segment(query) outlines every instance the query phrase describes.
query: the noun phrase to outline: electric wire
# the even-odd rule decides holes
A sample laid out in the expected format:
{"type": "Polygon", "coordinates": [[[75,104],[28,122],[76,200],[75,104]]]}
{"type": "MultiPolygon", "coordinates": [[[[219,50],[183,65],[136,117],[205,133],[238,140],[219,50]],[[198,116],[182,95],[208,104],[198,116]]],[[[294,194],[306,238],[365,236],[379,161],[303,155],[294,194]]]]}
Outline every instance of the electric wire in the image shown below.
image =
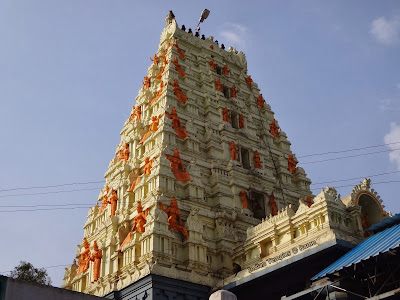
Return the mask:
{"type": "MultiPolygon", "coordinates": [[[[391,181],[375,182],[374,181],[373,185],[381,184],[392,183],[400,183],[400,180],[391,180],[391,181]]],[[[354,184],[351,184],[347,185],[335,186],[335,188],[350,187],[352,187],[356,185],[354,184]]],[[[321,188],[319,188],[313,188],[310,190],[317,190],[321,188]]]]}
{"type": "Polygon", "coordinates": [[[4,195],[0,195],[0,198],[9,197],[29,196],[42,195],[49,194],[68,193],[73,192],[84,191],[97,190],[103,188],[101,187],[97,187],[95,188],[79,189],[71,190],[53,191],[37,193],[23,194],[14,194],[4,195]]]}
{"type": "MultiPolygon", "coordinates": [[[[44,267],[38,268],[41,269],[47,269],[61,267],[67,267],[71,265],[69,264],[67,265],[57,265],[44,267]]],[[[7,271],[1,271],[0,274],[9,273],[10,273],[14,270],[11,270],[7,271]]]]}
{"type": "Polygon", "coordinates": [[[21,212],[25,212],[42,211],[47,211],[60,210],[64,210],[79,209],[86,208],[86,209],[91,207],[93,206],[89,206],[87,207],[64,207],[54,208],[30,209],[11,210],[0,211],[0,213],[8,213],[21,212]]]}
{"type": "Polygon", "coordinates": [[[368,178],[373,177],[388,175],[398,173],[400,173],[400,171],[395,171],[391,172],[387,172],[378,174],[362,176],[360,177],[355,177],[347,179],[336,180],[328,181],[313,183],[310,185],[316,185],[330,183],[340,182],[353,180],[360,179],[368,178]]]}
{"type": "Polygon", "coordinates": [[[101,181],[83,182],[71,183],[59,184],[55,185],[41,186],[23,187],[21,187],[6,189],[0,190],[0,192],[12,191],[17,190],[21,190],[38,189],[51,188],[58,187],[76,185],[84,185],[96,183],[102,183],[105,181],[103,180],[101,181]]]}

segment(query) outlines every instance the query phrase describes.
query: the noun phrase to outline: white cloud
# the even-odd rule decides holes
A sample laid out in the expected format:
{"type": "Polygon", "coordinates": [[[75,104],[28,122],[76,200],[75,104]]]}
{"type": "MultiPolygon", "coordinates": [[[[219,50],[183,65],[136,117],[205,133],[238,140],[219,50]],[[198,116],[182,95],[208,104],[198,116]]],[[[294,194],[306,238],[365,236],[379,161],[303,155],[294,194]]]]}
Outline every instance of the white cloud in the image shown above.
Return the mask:
{"type": "Polygon", "coordinates": [[[245,26],[239,24],[231,23],[225,23],[219,33],[219,34],[224,40],[219,42],[225,44],[225,46],[242,47],[245,45],[245,40],[247,29],[245,26]]]}
{"type": "MultiPolygon", "coordinates": [[[[390,131],[384,137],[384,142],[387,144],[393,143],[400,142],[400,125],[394,122],[393,121],[390,125],[390,131]]],[[[390,161],[396,164],[399,171],[400,169],[400,150],[396,150],[398,151],[392,151],[389,153],[389,157],[390,161]]],[[[388,145],[389,148],[393,150],[399,148],[399,144],[391,144],[393,145],[388,145]]]]}
{"type": "Polygon", "coordinates": [[[372,21],[371,26],[370,32],[377,41],[385,45],[392,45],[397,44],[400,40],[400,18],[396,17],[390,20],[384,17],[380,17],[372,21]]]}

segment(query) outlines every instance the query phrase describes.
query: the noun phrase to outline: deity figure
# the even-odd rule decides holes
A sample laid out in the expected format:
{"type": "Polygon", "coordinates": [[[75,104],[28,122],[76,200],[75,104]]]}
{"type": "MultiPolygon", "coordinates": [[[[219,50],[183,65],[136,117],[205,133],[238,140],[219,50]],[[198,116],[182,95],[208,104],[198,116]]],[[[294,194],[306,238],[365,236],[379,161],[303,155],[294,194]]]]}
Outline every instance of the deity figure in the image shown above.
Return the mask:
{"type": "Polygon", "coordinates": [[[145,75],[144,80],[142,83],[143,83],[143,90],[147,90],[150,86],[150,79],[146,76],[145,75]]]}
{"type": "Polygon", "coordinates": [[[166,209],[164,209],[164,206],[162,202],[159,202],[161,210],[167,213],[168,217],[169,229],[173,229],[178,231],[182,233],[187,239],[188,237],[188,233],[185,227],[183,225],[182,227],[182,222],[177,202],[174,196],[172,199],[170,203],[170,206],[166,209]]]}
{"type": "Polygon", "coordinates": [[[177,42],[176,42],[172,45],[175,46],[177,48],[177,52],[178,52],[180,58],[185,58],[186,54],[181,50],[183,49],[180,49],[177,42]]]}
{"type": "Polygon", "coordinates": [[[154,98],[150,103],[149,106],[150,104],[150,106],[154,104],[156,100],[160,98],[162,95],[164,84],[162,80],[159,88],[159,89],[156,94],[154,98]]]}
{"type": "Polygon", "coordinates": [[[134,120],[136,113],[136,107],[134,106],[133,105],[129,120],[129,122],[134,120]]]}
{"type": "Polygon", "coordinates": [[[156,65],[158,65],[159,59],[157,55],[155,53],[154,58],[150,58],[151,61],[156,65]]]}
{"type": "Polygon", "coordinates": [[[171,170],[174,174],[177,181],[181,181],[184,182],[190,181],[190,178],[189,173],[185,171],[182,161],[181,161],[178,149],[175,149],[174,154],[172,155],[166,154],[167,158],[170,162],[171,170]]]}
{"type": "Polygon", "coordinates": [[[108,202],[111,206],[111,212],[110,217],[115,216],[116,211],[117,207],[117,202],[118,198],[116,190],[112,189],[111,192],[111,197],[109,198],[109,202],[108,202]]]}
{"type": "Polygon", "coordinates": [[[245,127],[243,114],[240,114],[239,117],[239,128],[244,128],[245,127]]]}
{"type": "Polygon", "coordinates": [[[221,93],[222,89],[222,85],[220,79],[216,80],[215,81],[215,86],[216,90],[220,91],[221,93]]]}
{"type": "Polygon", "coordinates": [[[361,216],[361,224],[364,231],[364,237],[368,237],[373,233],[369,231],[366,231],[366,229],[370,226],[369,223],[368,217],[368,213],[367,213],[363,216],[361,216]]]}
{"type": "Polygon", "coordinates": [[[240,90],[237,90],[235,85],[233,85],[231,89],[231,96],[234,98],[238,97],[237,96],[237,92],[240,90]]]}
{"type": "Polygon", "coordinates": [[[222,71],[225,76],[229,76],[228,75],[230,71],[227,66],[226,64],[225,66],[224,66],[222,71]]]}
{"type": "Polygon", "coordinates": [[[210,67],[212,70],[216,70],[216,64],[214,63],[214,59],[212,59],[209,63],[210,67]]]}
{"type": "Polygon", "coordinates": [[[108,203],[108,197],[109,191],[110,189],[108,185],[106,187],[106,192],[104,196],[103,197],[102,203],[99,210],[99,213],[103,212],[106,207],[107,207],[108,203]]]}
{"type": "Polygon", "coordinates": [[[239,194],[242,204],[243,208],[244,208],[248,209],[248,205],[247,192],[243,190],[242,191],[241,190],[239,194]]]}
{"type": "Polygon", "coordinates": [[[125,148],[123,156],[123,158],[125,162],[126,163],[129,159],[130,152],[129,148],[129,144],[127,143],[125,143],[125,148]]]}
{"type": "Polygon", "coordinates": [[[184,103],[188,100],[186,96],[184,94],[182,90],[179,86],[179,84],[177,80],[175,79],[173,84],[169,83],[173,88],[174,92],[178,99],[178,102],[183,103],[184,103]]]}
{"type": "Polygon", "coordinates": [[[277,204],[275,200],[274,194],[272,192],[269,198],[269,206],[271,207],[272,215],[274,216],[278,214],[278,209],[277,204]]]}
{"type": "Polygon", "coordinates": [[[133,192],[134,188],[135,190],[136,184],[137,186],[140,182],[140,173],[138,170],[138,174],[135,175],[134,172],[131,172],[130,176],[129,174],[129,177],[131,184],[129,189],[128,190],[129,193],[133,192]]]}
{"type": "Polygon", "coordinates": [[[149,129],[148,131],[143,137],[139,144],[143,144],[146,139],[151,135],[151,132],[156,132],[158,129],[159,122],[161,117],[161,115],[157,116],[152,116],[152,121],[149,127],[149,129]]]}
{"type": "Polygon", "coordinates": [[[147,156],[145,159],[144,174],[146,175],[150,175],[151,173],[152,164],[155,158],[154,158],[150,160],[149,156],[148,158],[147,156]]]}
{"type": "Polygon", "coordinates": [[[276,121],[274,118],[273,120],[270,124],[270,132],[273,136],[274,141],[275,140],[277,135],[279,134],[280,130],[279,126],[276,125],[276,121]]]}
{"type": "Polygon", "coordinates": [[[287,168],[291,174],[293,174],[295,170],[296,166],[298,162],[295,162],[293,158],[293,156],[294,155],[290,154],[288,156],[288,168],[287,168]]]}
{"type": "Polygon", "coordinates": [[[186,131],[182,126],[179,118],[176,111],[175,107],[173,107],[170,114],[166,111],[165,112],[166,116],[170,119],[172,120],[172,126],[176,132],[179,138],[183,139],[187,137],[188,137],[188,135],[186,131]]]}
{"type": "Polygon", "coordinates": [[[306,198],[306,202],[308,207],[311,207],[312,203],[312,197],[311,196],[307,196],[306,198]]]}
{"type": "Polygon", "coordinates": [[[175,57],[174,61],[172,61],[175,66],[175,70],[178,72],[181,77],[183,77],[187,75],[183,70],[178,61],[178,59],[179,58],[175,57]]]}
{"type": "Polygon", "coordinates": [[[257,168],[261,169],[262,167],[261,160],[259,154],[260,153],[256,150],[254,153],[254,158],[253,156],[255,168],[257,168]]]}
{"type": "Polygon", "coordinates": [[[81,254],[81,258],[79,259],[78,260],[79,267],[76,274],[77,275],[84,272],[89,269],[90,253],[90,246],[86,238],[83,238],[83,242],[84,250],[81,254]]]}
{"type": "Polygon", "coordinates": [[[253,81],[250,75],[248,77],[247,76],[245,80],[248,86],[251,87],[251,85],[253,81]]]}
{"type": "Polygon", "coordinates": [[[259,105],[260,109],[264,108],[263,107],[264,102],[265,104],[265,99],[264,101],[263,97],[261,93],[256,100],[258,105],[259,105]]]}
{"type": "Polygon", "coordinates": [[[231,141],[230,144],[230,152],[232,160],[238,160],[238,151],[233,141],[231,141]]]}
{"type": "Polygon", "coordinates": [[[102,251],[98,248],[97,241],[94,241],[93,250],[94,250],[92,255],[90,258],[91,261],[94,262],[93,267],[93,280],[94,282],[97,281],[100,276],[100,271],[102,255],[102,251]]]}
{"type": "Polygon", "coordinates": [[[121,251],[124,245],[128,244],[132,239],[132,235],[137,231],[138,232],[145,232],[145,227],[143,226],[147,223],[147,218],[150,208],[148,208],[144,211],[140,201],[138,201],[137,208],[137,214],[134,218],[134,224],[131,230],[128,234],[119,248],[116,252],[121,251]]]}
{"type": "Polygon", "coordinates": [[[213,50],[214,48],[214,46],[212,45],[210,45],[210,49],[213,50]]]}
{"type": "Polygon", "coordinates": [[[168,65],[168,61],[165,60],[163,66],[162,70],[160,72],[156,77],[156,78],[161,80],[163,74],[165,70],[167,65],[168,65]]]}
{"type": "Polygon", "coordinates": [[[222,110],[223,120],[223,121],[228,122],[229,122],[230,117],[229,114],[227,107],[226,107],[222,110]]]}

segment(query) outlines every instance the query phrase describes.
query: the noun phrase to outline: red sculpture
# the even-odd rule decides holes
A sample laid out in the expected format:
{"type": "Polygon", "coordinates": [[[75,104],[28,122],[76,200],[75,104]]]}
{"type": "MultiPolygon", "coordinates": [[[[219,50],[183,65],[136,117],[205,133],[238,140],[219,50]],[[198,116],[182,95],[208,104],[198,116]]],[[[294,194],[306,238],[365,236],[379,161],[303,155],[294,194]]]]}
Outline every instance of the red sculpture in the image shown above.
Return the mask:
{"type": "Polygon", "coordinates": [[[288,155],[288,168],[287,168],[291,174],[293,174],[296,168],[296,166],[298,162],[295,162],[293,159],[293,155],[289,154],[291,155],[288,155]]]}
{"type": "Polygon", "coordinates": [[[269,206],[270,206],[272,211],[272,215],[274,216],[278,214],[278,209],[277,204],[275,200],[274,194],[272,192],[269,198],[269,206]]]}
{"type": "Polygon", "coordinates": [[[178,52],[180,58],[185,58],[186,54],[181,50],[183,49],[180,49],[176,41],[173,45],[174,46],[177,48],[177,52],[178,52]]]}
{"type": "Polygon", "coordinates": [[[233,85],[231,89],[231,96],[234,98],[238,97],[237,96],[237,92],[240,90],[237,90],[235,85],[233,85]]]}
{"type": "Polygon", "coordinates": [[[255,168],[257,168],[261,169],[262,167],[261,160],[259,154],[260,153],[256,150],[254,153],[254,162],[255,168]]]}
{"type": "Polygon", "coordinates": [[[144,80],[142,83],[143,83],[143,90],[147,90],[150,86],[150,79],[146,76],[145,75],[144,80]]]}
{"type": "Polygon", "coordinates": [[[138,174],[137,178],[132,182],[130,187],[128,191],[129,192],[133,192],[134,188],[135,190],[136,184],[137,186],[140,182],[140,174],[138,174]]]}
{"type": "Polygon", "coordinates": [[[264,108],[263,107],[264,102],[265,104],[265,99],[264,101],[263,97],[261,93],[256,100],[258,105],[259,105],[260,109],[264,108]]]}
{"type": "Polygon", "coordinates": [[[91,257],[90,256],[90,260],[94,262],[93,267],[93,280],[94,282],[97,281],[100,276],[100,272],[102,255],[102,251],[99,249],[96,241],[94,241],[94,243],[93,247],[94,251],[91,257]]]}
{"type": "Polygon", "coordinates": [[[154,58],[150,58],[150,59],[156,66],[158,64],[159,60],[158,56],[157,56],[155,53],[154,58]]]}
{"type": "Polygon", "coordinates": [[[111,212],[110,217],[115,215],[117,207],[117,202],[118,198],[116,190],[112,189],[111,192],[111,197],[109,198],[109,202],[108,202],[111,206],[111,212]]]}
{"type": "Polygon", "coordinates": [[[240,114],[239,117],[239,128],[245,128],[244,119],[243,114],[240,114]]]}
{"type": "Polygon", "coordinates": [[[209,63],[211,69],[214,70],[216,69],[216,66],[214,62],[214,59],[212,59],[209,63]]]}
{"type": "Polygon", "coordinates": [[[103,212],[106,207],[107,207],[108,203],[108,194],[110,189],[108,185],[106,187],[106,192],[104,196],[103,197],[102,203],[99,210],[99,213],[103,212]]]}
{"type": "Polygon", "coordinates": [[[238,160],[238,150],[237,150],[233,141],[231,141],[230,144],[230,152],[232,160],[238,160]]]}
{"type": "Polygon", "coordinates": [[[242,204],[243,208],[244,208],[248,209],[248,205],[247,192],[243,190],[242,191],[241,190],[239,194],[242,204]]]}
{"type": "Polygon", "coordinates": [[[178,60],[178,59],[179,58],[175,57],[174,61],[172,61],[175,66],[175,70],[178,72],[181,77],[183,77],[187,75],[182,69],[182,68],[179,63],[178,60]]]}
{"type": "Polygon", "coordinates": [[[247,76],[245,80],[248,86],[251,87],[251,85],[253,81],[250,75],[248,77],[247,76]]]}
{"type": "Polygon", "coordinates": [[[222,71],[225,76],[229,76],[228,75],[230,71],[227,66],[226,64],[225,66],[224,66],[222,71]]]}
{"type": "Polygon", "coordinates": [[[151,173],[152,164],[155,158],[154,158],[150,160],[149,156],[148,158],[147,156],[145,159],[144,174],[146,175],[150,175],[151,173]]]}
{"type": "Polygon", "coordinates": [[[274,118],[273,120],[270,124],[270,132],[273,136],[274,141],[275,140],[277,135],[279,134],[280,130],[279,126],[276,125],[276,121],[274,118]]]}
{"type": "Polygon", "coordinates": [[[132,108],[132,111],[130,115],[129,121],[133,121],[135,117],[136,113],[136,108],[134,105],[132,108]]]}
{"type": "Polygon", "coordinates": [[[172,125],[178,136],[178,137],[182,139],[188,137],[188,135],[186,131],[182,126],[179,118],[176,111],[175,107],[173,107],[170,115],[166,110],[165,112],[167,117],[172,120],[172,125]]]}
{"type": "Polygon", "coordinates": [[[119,152],[118,156],[119,158],[120,159],[125,161],[125,164],[129,159],[130,152],[129,149],[129,144],[127,143],[125,143],[125,149],[120,149],[119,152]]]}
{"type": "Polygon", "coordinates": [[[160,122],[161,115],[157,116],[152,116],[152,121],[149,127],[149,128],[148,132],[144,135],[140,143],[138,144],[143,144],[146,139],[151,135],[151,132],[154,132],[158,130],[159,120],[160,122]]]}
{"type": "Polygon", "coordinates": [[[220,91],[221,93],[222,89],[222,85],[220,79],[216,80],[215,81],[215,86],[216,90],[220,91]]]}
{"type": "Polygon", "coordinates": [[[312,203],[312,197],[311,196],[307,196],[306,198],[307,206],[310,207],[311,207],[312,203]]]}
{"type": "Polygon", "coordinates": [[[180,181],[185,182],[190,181],[190,178],[189,173],[184,170],[184,167],[182,162],[180,159],[180,157],[178,149],[175,149],[174,153],[175,154],[171,155],[166,154],[167,158],[170,162],[171,170],[174,174],[177,181],[180,181]]]}
{"type": "Polygon", "coordinates": [[[76,275],[77,275],[84,272],[89,269],[90,255],[90,246],[86,238],[83,238],[83,242],[84,250],[81,254],[81,258],[79,259],[78,260],[78,264],[79,266],[76,275]]]}
{"type": "Polygon", "coordinates": [[[168,217],[169,229],[173,229],[178,231],[182,233],[187,239],[189,235],[185,227],[183,225],[182,227],[182,222],[177,202],[174,196],[172,199],[170,203],[170,206],[166,209],[164,209],[164,206],[162,202],[159,202],[161,210],[167,213],[168,217]]]}
{"type": "Polygon", "coordinates": [[[173,88],[174,92],[178,99],[178,102],[183,103],[184,103],[188,100],[186,96],[184,95],[182,90],[179,86],[179,84],[177,80],[175,79],[173,84],[169,83],[173,88]]]}
{"type": "Polygon", "coordinates": [[[210,45],[210,49],[213,50],[214,48],[214,46],[212,45],[210,45]]]}
{"type": "Polygon", "coordinates": [[[152,106],[150,105],[154,104],[154,102],[162,96],[163,89],[164,85],[163,81],[161,81],[160,87],[156,94],[154,98],[150,103],[149,105],[152,106]]]}
{"type": "Polygon", "coordinates": [[[229,122],[230,117],[229,114],[227,107],[226,107],[222,110],[223,120],[223,121],[228,122],[229,122]]]}

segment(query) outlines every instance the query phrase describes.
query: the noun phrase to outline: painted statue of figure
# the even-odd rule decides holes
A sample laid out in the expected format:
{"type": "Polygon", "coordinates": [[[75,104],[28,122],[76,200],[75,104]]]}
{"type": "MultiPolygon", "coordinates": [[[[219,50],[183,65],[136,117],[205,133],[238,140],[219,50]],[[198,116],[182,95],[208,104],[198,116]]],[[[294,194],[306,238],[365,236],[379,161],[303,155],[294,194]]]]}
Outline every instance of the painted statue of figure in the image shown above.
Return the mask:
{"type": "Polygon", "coordinates": [[[179,118],[176,111],[175,107],[173,107],[170,114],[166,111],[165,112],[166,116],[170,119],[172,120],[172,126],[176,132],[179,138],[183,139],[187,137],[188,137],[188,135],[186,131],[182,126],[179,118]]]}
{"type": "Polygon", "coordinates": [[[175,79],[173,84],[169,83],[173,88],[174,92],[178,99],[178,102],[183,103],[184,103],[188,100],[186,96],[184,94],[182,90],[179,86],[179,84],[177,80],[175,79]]]}
{"type": "Polygon", "coordinates": [[[151,173],[152,164],[155,158],[154,158],[150,160],[150,158],[148,157],[145,158],[144,173],[146,175],[150,175],[151,173]]]}
{"type": "Polygon", "coordinates": [[[216,64],[214,63],[214,59],[212,59],[209,63],[210,67],[212,70],[216,70],[216,64]]]}
{"type": "Polygon", "coordinates": [[[275,200],[274,194],[272,192],[269,198],[269,206],[271,207],[272,215],[274,216],[278,214],[278,209],[277,204],[275,200]]]}
{"type": "Polygon", "coordinates": [[[175,70],[178,72],[181,77],[183,77],[187,75],[183,70],[178,61],[178,59],[179,58],[175,57],[174,61],[172,61],[175,66],[175,70]]]}
{"type": "Polygon", "coordinates": [[[187,239],[188,237],[188,233],[185,227],[183,225],[182,227],[182,222],[177,202],[174,196],[172,199],[170,203],[170,206],[166,209],[164,209],[164,206],[162,202],[159,202],[161,210],[163,210],[168,216],[169,230],[173,229],[178,231],[182,233],[187,239]]]}
{"type": "Polygon", "coordinates": [[[296,166],[298,162],[295,162],[293,158],[293,156],[294,155],[290,154],[288,156],[288,168],[287,168],[292,175],[295,172],[296,166]]]}
{"type": "Polygon", "coordinates": [[[140,201],[138,201],[137,208],[137,214],[134,218],[134,224],[132,228],[117,251],[121,251],[121,250],[125,244],[129,243],[132,239],[132,235],[137,231],[138,232],[145,232],[145,227],[143,226],[147,223],[147,218],[150,208],[148,208],[144,211],[140,201]]]}
{"type": "Polygon", "coordinates": [[[150,86],[150,79],[146,76],[145,75],[144,80],[142,83],[143,83],[143,90],[147,90],[150,86]]]}
{"type": "Polygon", "coordinates": [[[111,191],[111,195],[109,199],[109,203],[111,206],[111,210],[110,217],[115,215],[117,207],[117,202],[118,198],[116,190],[112,189],[111,191]]]}
{"type": "Polygon", "coordinates": [[[141,106],[138,106],[136,110],[135,117],[136,115],[136,121],[140,121],[141,117],[141,106]]]}
{"type": "Polygon", "coordinates": [[[125,148],[123,156],[123,160],[124,158],[125,164],[129,159],[130,153],[129,144],[127,143],[125,143],[125,148]]]}
{"type": "Polygon", "coordinates": [[[154,103],[155,101],[161,97],[163,91],[164,85],[163,81],[161,81],[159,89],[156,94],[154,98],[150,103],[149,105],[155,104],[154,103]]]}
{"type": "Polygon", "coordinates": [[[180,49],[177,42],[176,42],[172,45],[175,46],[177,48],[177,52],[178,52],[180,58],[185,58],[186,54],[181,50],[183,49],[180,49]]]}
{"type": "Polygon", "coordinates": [[[247,76],[245,80],[248,86],[251,87],[251,85],[253,81],[250,75],[248,77],[247,76]]]}
{"type": "Polygon", "coordinates": [[[152,121],[149,127],[149,129],[148,131],[143,137],[139,144],[143,144],[146,139],[151,135],[151,132],[156,132],[158,129],[159,122],[161,117],[161,115],[157,116],[152,116],[152,121]]]}
{"type": "Polygon", "coordinates": [[[167,158],[170,162],[171,170],[174,174],[177,181],[180,181],[185,182],[190,181],[190,177],[188,172],[185,171],[182,161],[181,161],[178,149],[175,149],[174,153],[175,154],[171,155],[166,154],[167,158]]]}
{"type": "Polygon", "coordinates": [[[361,216],[361,224],[364,231],[364,237],[369,237],[372,233],[373,232],[367,231],[366,230],[369,226],[368,213],[367,213],[363,216],[361,216]]]}
{"type": "Polygon", "coordinates": [[[222,110],[223,120],[223,121],[228,122],[229,122],[230,117],[229,114],[227,107],[226,107],[222,110]]]}
{"type": "Polygon", "coordinates": [[[154,58],[150,58],[151,61],[156,65],[158,65],[159,59],[157,55],[155,53],[154,58]]]}
{"type": "Polygon", "coordinates": [[[311,207],[312,203],[312,197],[311,196],[307,196],[306,198],[306,202],[308,207],[311,207]]]}
{"type": "Polygon", "coordinates": [[[254,153],[254,164],[255,168],[261,169],[262,167],[261,160],[259,154],[260,153],[256,150],[254,153]]]}
{"type": "Polygon", "coordinates": [[[103,199],[102,202],[101,207],[100,205],[99,213],[103,212],[106,207],[107,207],[108,203],[108,197],[109,191],[110,189],[108,185],[106,187],[106,192],[102,199],[103,199]]]}
{"type": "Polygon", "coordinates": [[[235,85],[233,85],[231,89],[231,96],[234,98],[238,97],[237,96],[237,92],[240,90],[237,90],[235,85]]]}
{"type": "Polygon", "coordinates": [[[239,128],[245,128],[244,119],[243,114],[240,114],[239,117],[239,128]]]}
{"type": "Polygon", "coordinates": [[[81,258],[79,259],[78,260],[79,267],[77,271],[77,275],[84,272],[89,269],[90,253],[90,246],[86,238],[83,238],[83,242],[84,250],[81,254],[81,258]]]}
{"type": "Polygon", "coordinates": [[[263,107],[264,102],[265,104],[265,99],[264,101],[263,97],[261,93],[256,100],[258,105],[260,108],[261,110],[263,107]]]}
{"type": "Polygon", "coordinates": [[[128,190],[129,193],[133,192],[133,191],[135,188],[140,182],[140,170],[137,170],[137,174],[135,174],[135,171],[132,171],[129,175],[129,179],[131,184],[129,189],[128,190]]]}
{"type": "Polygon", "coordinates": [[[94,262],[93,267],[93,280],[94,282],[97,281],[100,276],[100,272],[102,255],[102,251],[99,249],[96,241],[94,241],[93,250],[94,250],[92,255],[90,258],[91,261],[94,262]]]}
{"type": "Polygon", "coordinates": [[[135,117],[136,111],[136,107],[134,106],[133,105],[132,110],[130,116],[129,121],[133,121],[135,117]]]}
{"type": "Polygon", "coordinates": [[[222,85],[220,79],[216,80],[215,81],[215,86],[216,90],[220,91],[221,93],[222,89],[222,85]]]}
{"type": "Polygon", "coordinates": [[[275,140],[277,135],[279,134],[280,130],[279,126],[276,125],[276,121],[274,118],[273,120],[270,124],[270,132],[273,136],[274,141],[275,140]]]}
{"type": "Polygon", "coordinates": [[[227,66],[226,64],[225,66],[224,66],[222,71],[225,76],[228,76],[230,71],[227,66]]]}
{"type": "Polygon", "coordinates": [[[244,208],[248,209],[248,205],[247,192],[243,190],[242,191],[241,190],[239,194],[242,204],[243,208],[244,208]]]}
{"type": "Polygon", "coordinates": [[[230,144],[230,153],[232,160],[238,160],[238,150],[237,150],[233,141],[231,141],[230,144]]]}
{"type": "Polygon", "coordinates": [[[163,68],[161,69],[159,73],[156,77],[156,78],[161,80],[162,77],[164,72],[165,72],[166,66],[168,65],[168,61],[165,60],[163,64],[163,68]]]}

